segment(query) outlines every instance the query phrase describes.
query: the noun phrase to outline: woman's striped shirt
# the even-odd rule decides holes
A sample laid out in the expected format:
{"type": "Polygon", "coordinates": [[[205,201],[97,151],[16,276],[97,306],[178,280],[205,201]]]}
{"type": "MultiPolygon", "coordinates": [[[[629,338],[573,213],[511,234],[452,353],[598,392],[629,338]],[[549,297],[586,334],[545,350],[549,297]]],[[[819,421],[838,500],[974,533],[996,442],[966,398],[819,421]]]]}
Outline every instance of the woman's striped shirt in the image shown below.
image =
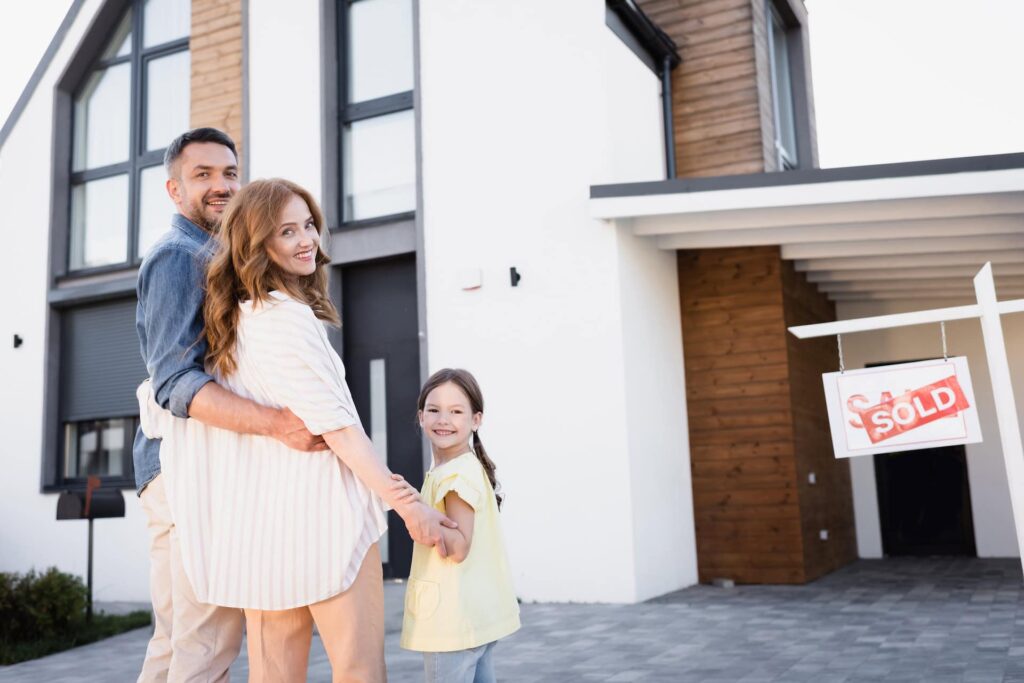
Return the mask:
{"type": "MultiPolygon", "coordinates": [[[[311,453],[296,451],[269,437],[240,434],[207,426],[193,419],[179,419],[157,406],[147,380],[138,390],[142,427],[147,436],[161,439],[161,466],[187,575],[200,602],[240,608],[280,610],[316,603],[346,590],[354,580],[368,549],[387,529],[383,503],[330,451],[311,453]]],[[[309,307],[279,292],[271,292],[271,299],[255,306],[250,302],[241,303],[236,350],[237,371],[217,381],[232,392],[263,405],[290,408],[314,435],[360,425],[340,359],[329,343],[324,327],[309,307]]]]}

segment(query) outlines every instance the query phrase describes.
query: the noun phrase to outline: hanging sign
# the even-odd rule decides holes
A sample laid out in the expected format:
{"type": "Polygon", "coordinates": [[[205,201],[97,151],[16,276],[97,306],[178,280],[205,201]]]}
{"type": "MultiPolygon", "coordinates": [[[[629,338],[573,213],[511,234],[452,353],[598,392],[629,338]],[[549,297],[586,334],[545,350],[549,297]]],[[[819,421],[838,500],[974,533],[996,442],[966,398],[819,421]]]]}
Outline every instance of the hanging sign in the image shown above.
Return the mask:
{"type": "Polygon", "coordinates": [[[982,438],[966,357],[954,357],[947,360],[940,359],[824,374],[823,380],[836,458],[904,451],[981,442],[982,438]]]}

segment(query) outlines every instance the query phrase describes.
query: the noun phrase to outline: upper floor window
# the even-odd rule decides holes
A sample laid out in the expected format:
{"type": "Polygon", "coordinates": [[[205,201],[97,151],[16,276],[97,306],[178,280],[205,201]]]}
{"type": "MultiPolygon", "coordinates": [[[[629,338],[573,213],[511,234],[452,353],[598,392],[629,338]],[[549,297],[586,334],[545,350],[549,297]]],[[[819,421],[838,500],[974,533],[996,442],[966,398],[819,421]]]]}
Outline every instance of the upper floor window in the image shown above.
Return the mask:
{"type": "Polygon", "coordinates": [[[779,168],[783,170],[794,169],[798,166],[796,124],[788,29],[785,22],[773,3],[769,2],[771,28],[769,42],[775,125],[775,145],[779,160],[779,168]]]}
{"type": "Polygon", "coordinates": [[[167,226],[173,206],[164,191],[162,157],[167,143],[189,127],[190,69],[189,37],[191,18],[191,0],[132,0],[102,53],[74,93],[71,167],[70,236],[67,271],[79,271],[137,263],[167,226]]]}
{"type": "Polygon", "coordinates": [[[343,221],[348,223],[414,212],[416,205],[415,124],[413,108],[413,9],[411,0],[341,0],[341,127],[343,221]]]}

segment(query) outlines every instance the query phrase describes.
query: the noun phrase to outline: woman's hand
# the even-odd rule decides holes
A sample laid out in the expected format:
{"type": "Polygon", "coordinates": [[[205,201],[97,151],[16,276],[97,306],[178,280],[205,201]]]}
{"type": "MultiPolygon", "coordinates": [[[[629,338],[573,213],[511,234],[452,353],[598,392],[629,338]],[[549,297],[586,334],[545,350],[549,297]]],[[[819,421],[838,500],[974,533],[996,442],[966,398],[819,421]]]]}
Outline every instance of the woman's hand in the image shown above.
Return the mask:
{"type": "MultiPolygon", "coordinates": [[[[400,484],[392,479],[392,474],[373,451],[372,444],[360,426],[354,425],[349,427],[325,433],[323,437],[334,453],[375,493],[387,502],[392,498],[391,486],[398,486],[403,492],[408,483],[400,484]]],[[[392,508],[403,520],[413,540],[424,545],[437,546],[440,554],[445,558],[447,554],[440,527],[457,528],[457,524],[435,509],[424,504],[417,495],[397,502],[392,508]]]]}
{"type": "Polygon", "coordinates": [[[421,502],[419,492],[400,475],[392,472],[391,476],[392,482],[389,487],[390,496],[393,503],[392,507],[399,504],[403,504],[415,502],[421,502]]]}

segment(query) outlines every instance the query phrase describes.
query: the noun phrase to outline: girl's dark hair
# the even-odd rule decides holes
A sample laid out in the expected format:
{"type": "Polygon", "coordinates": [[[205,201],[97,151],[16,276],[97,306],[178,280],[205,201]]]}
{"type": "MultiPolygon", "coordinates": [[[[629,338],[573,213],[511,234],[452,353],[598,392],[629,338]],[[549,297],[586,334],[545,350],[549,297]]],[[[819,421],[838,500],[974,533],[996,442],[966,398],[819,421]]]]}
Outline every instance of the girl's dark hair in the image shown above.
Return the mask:
{"type": "MultiPolygon", "coordinates": [[[[472,413],[483,413],[484,403],[481,390],[476,380],[471,373],[463,369],[444,368],[438,371],[429,377],[421,390],[417,403],[417,410],[423,412],[428,395],[436,388],[447,383],[452,383],[462,390],[469,400],[472,413]]],[[[504,496],[498,493],[499,486],[495,474],[496,466],[486,453],[478,432],[474,432],[471,438],[472,446],[477,458],[482,466],[494,491],[497,502],[500,509],[504,496]]]]}

